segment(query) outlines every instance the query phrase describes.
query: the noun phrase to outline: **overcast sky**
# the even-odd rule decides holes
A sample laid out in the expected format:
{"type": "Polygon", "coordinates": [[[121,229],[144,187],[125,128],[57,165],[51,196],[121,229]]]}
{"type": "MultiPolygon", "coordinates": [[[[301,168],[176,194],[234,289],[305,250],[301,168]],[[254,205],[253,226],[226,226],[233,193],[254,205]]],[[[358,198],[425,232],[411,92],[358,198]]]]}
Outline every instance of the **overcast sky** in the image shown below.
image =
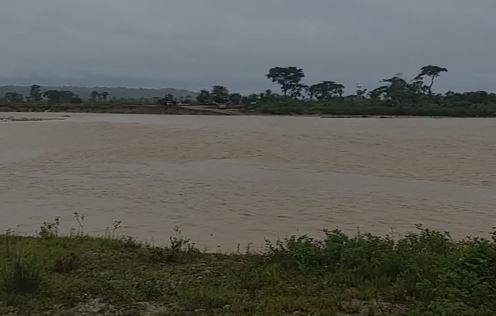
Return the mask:
{"type": "Polygon", "coordinates": [[[264,76],[270,67],[294,65],[305,69],[307,83],[328,80],[339,81],[352,88],[359,82],[369,89],[378,86],[380,79],[400,73],[412,78],[421,66],[431,64],[447,67],[450,71],[439,80],[438,90],[496,90],[496,0],[201,0],[0,0],[0,84],[55,84],[185,88],[196,90],[216,84],[223,84],[236,91],[251,92],[274,87],[264,76]]]}

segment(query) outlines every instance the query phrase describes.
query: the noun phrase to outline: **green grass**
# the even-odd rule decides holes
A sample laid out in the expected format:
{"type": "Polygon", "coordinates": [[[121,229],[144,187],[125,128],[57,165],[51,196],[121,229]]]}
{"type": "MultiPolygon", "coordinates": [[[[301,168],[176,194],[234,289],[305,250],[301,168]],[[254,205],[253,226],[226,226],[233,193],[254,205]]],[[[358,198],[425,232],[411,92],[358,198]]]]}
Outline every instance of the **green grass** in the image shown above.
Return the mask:
{"type": "Polygon", "coordinates": [[[9,260],[5,264],[4,270],[2,272],[2,282],[5,292],[16,295],[17,294],[28,294],[36,292],[39,290],[42,280],[40,269],[34,263],[34,259],[27,254],[18,252],[9,260]]]}
{"type": "Polygon", "coordinates": [[[496,315],[496,244],[494,240],[478,239],[454,240],[447,234],[419,228],[417,232],[398,239],[365,234],[348,236],[338,231],[327,231],[322,239],[315,239],[304,236],[295,236],[283,241],[267,244],[267,250],[259,254],[227,255],[203,253],[197,250],[184,238],[172,238],[170,247],[162,248],[143,245],[128,238],[93,238],[79,234],[63,238],[55,234],[45,234],[41,237],[20,237],[10,234],[0,236],[0,314],[37,315],[111,314],[124,315],[407,315],[496,315]]]}

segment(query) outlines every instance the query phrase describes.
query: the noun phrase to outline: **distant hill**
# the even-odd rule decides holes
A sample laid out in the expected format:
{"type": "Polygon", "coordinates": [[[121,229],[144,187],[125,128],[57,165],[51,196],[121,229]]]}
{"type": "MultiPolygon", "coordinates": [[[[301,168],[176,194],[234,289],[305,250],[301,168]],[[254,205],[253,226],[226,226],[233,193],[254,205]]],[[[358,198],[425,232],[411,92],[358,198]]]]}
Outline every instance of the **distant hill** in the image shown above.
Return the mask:
{"type": "MultiPolygon", "coordinates": [[[[133,98],[137,99],[142,98],[146,98],[163,97],[167,94],[171,94],[177,98],[183,97],[185,98],[189,97],[193,98],[197,96],[196,92],[186,90],[169,88],[159,89],[132,88],[122,87],[92,87],[70,86],[41,86],[41,91],[54,90],[64,90],[73,92],[83,99],[88,99],[90,94],[92,91],[103,92],[109,92],[110,97],[121,98],[133,98]]],[[[7,86],[0,86],[0,98],[7,92],[16,92],[28,96],[30,92],[30,86],[20,86],[11,85],[7,86]]]]}

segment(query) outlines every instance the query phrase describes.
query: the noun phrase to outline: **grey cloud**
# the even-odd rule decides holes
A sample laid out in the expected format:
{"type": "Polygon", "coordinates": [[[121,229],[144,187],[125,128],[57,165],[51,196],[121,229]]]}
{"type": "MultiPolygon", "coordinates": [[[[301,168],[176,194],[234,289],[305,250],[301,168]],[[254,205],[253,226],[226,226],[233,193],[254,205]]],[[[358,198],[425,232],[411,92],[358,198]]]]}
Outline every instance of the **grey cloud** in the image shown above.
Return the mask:
{"type": "Polygon", "coordinates": [[[496,22],[492,16],[496,9],[495,0],[334,0],[169,0],[3,0],[0,4],[0,84],[39,82],[45,84],[115,85],[158,87],[168,86],[181,88],[198,89],[220,83],[244,92],[261,90],[272,86],[264,77],[269,67],[277,65],[295,65],[303,67],[307,74],[307,81],[331,80],[340,81],[351,87],[359,82],[371,88],[378,85],[380,79],[400,72],[413,76],[420,66],[433,63],[447,67],[451,70],[438,82],[441,90],[496,90],[496,65],[493,55],[496,50],[495,36],[496,22]]]}

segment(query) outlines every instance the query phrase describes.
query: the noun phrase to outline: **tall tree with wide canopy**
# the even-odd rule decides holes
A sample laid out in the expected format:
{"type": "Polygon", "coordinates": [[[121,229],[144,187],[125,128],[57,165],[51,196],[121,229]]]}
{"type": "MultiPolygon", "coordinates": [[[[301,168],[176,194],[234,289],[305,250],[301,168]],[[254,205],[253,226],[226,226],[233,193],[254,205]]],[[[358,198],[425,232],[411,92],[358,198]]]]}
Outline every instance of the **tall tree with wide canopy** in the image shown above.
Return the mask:
{"type": "Polygon", "coordinates": [[[310,99],[316,98],[320,101],[326,101],[331,99],[332,97],[337,96],[341,97],[344,92],[344,85],[337,83],[333,81],[326,81],[310,86],[309,91],[310,95],[310,99]]]}
{"type": "Polygon", "coordinates": [[[220,104],[227,104],[229,101],[229,91],[226,87],[219,85],[217,85],[213,87],[211,92],[210,95],[213,101],[220,104]]]}
{"type": "Polygon", "coordinates": [[[372,99],[377,99],[384,98],[393,101],[397,103],[408,102],[413,102],[417,100],[420,93],[416,82],[410,83],[401,77],[401,74],[399,74],[390,78],[381,81],[388,84],[371,91],[369,94],[372,99]]]}
{"type": "Polygon", "coordinates": [[[301,83],[301,81],[305,76],[302,69],[295,67],[275,67],[270,69],[268,74],[266,76],[267,78],[272,80],[272,82],[279,84],[284,95],[287,96],[288,94],[294,98],[296,98],[300,95],[304,87],[301,83]]]}
{"type": "Polygon", "coordinates": [[[440,74],[444,72],[448,72],[448,69],[446,68],[433,65],[429,65],[421,68],[420,74],[414,79],[419,80],[423,80],[425,76],[426,77],[429,77],[431,81],[430,81],[429,85],[426,86],[429,94],[432,95],[432,89],[434,85],[435,81],[436,78],[440,76],[440,74]]]}
{"type": "Polygon", "coordinates": [[[205,90],[201,90],[199,94],[196,98],[197,102],[201,104],[207,104],[211,102],[211,96],[209,91],[205,90]]]}
{"type": "Polygon", "coordinates": [[[42,99],[41,87],[38,85],[32,85],[30,91],[30,95],[32,103],[33,102],[40,102],[42,99]]]}

